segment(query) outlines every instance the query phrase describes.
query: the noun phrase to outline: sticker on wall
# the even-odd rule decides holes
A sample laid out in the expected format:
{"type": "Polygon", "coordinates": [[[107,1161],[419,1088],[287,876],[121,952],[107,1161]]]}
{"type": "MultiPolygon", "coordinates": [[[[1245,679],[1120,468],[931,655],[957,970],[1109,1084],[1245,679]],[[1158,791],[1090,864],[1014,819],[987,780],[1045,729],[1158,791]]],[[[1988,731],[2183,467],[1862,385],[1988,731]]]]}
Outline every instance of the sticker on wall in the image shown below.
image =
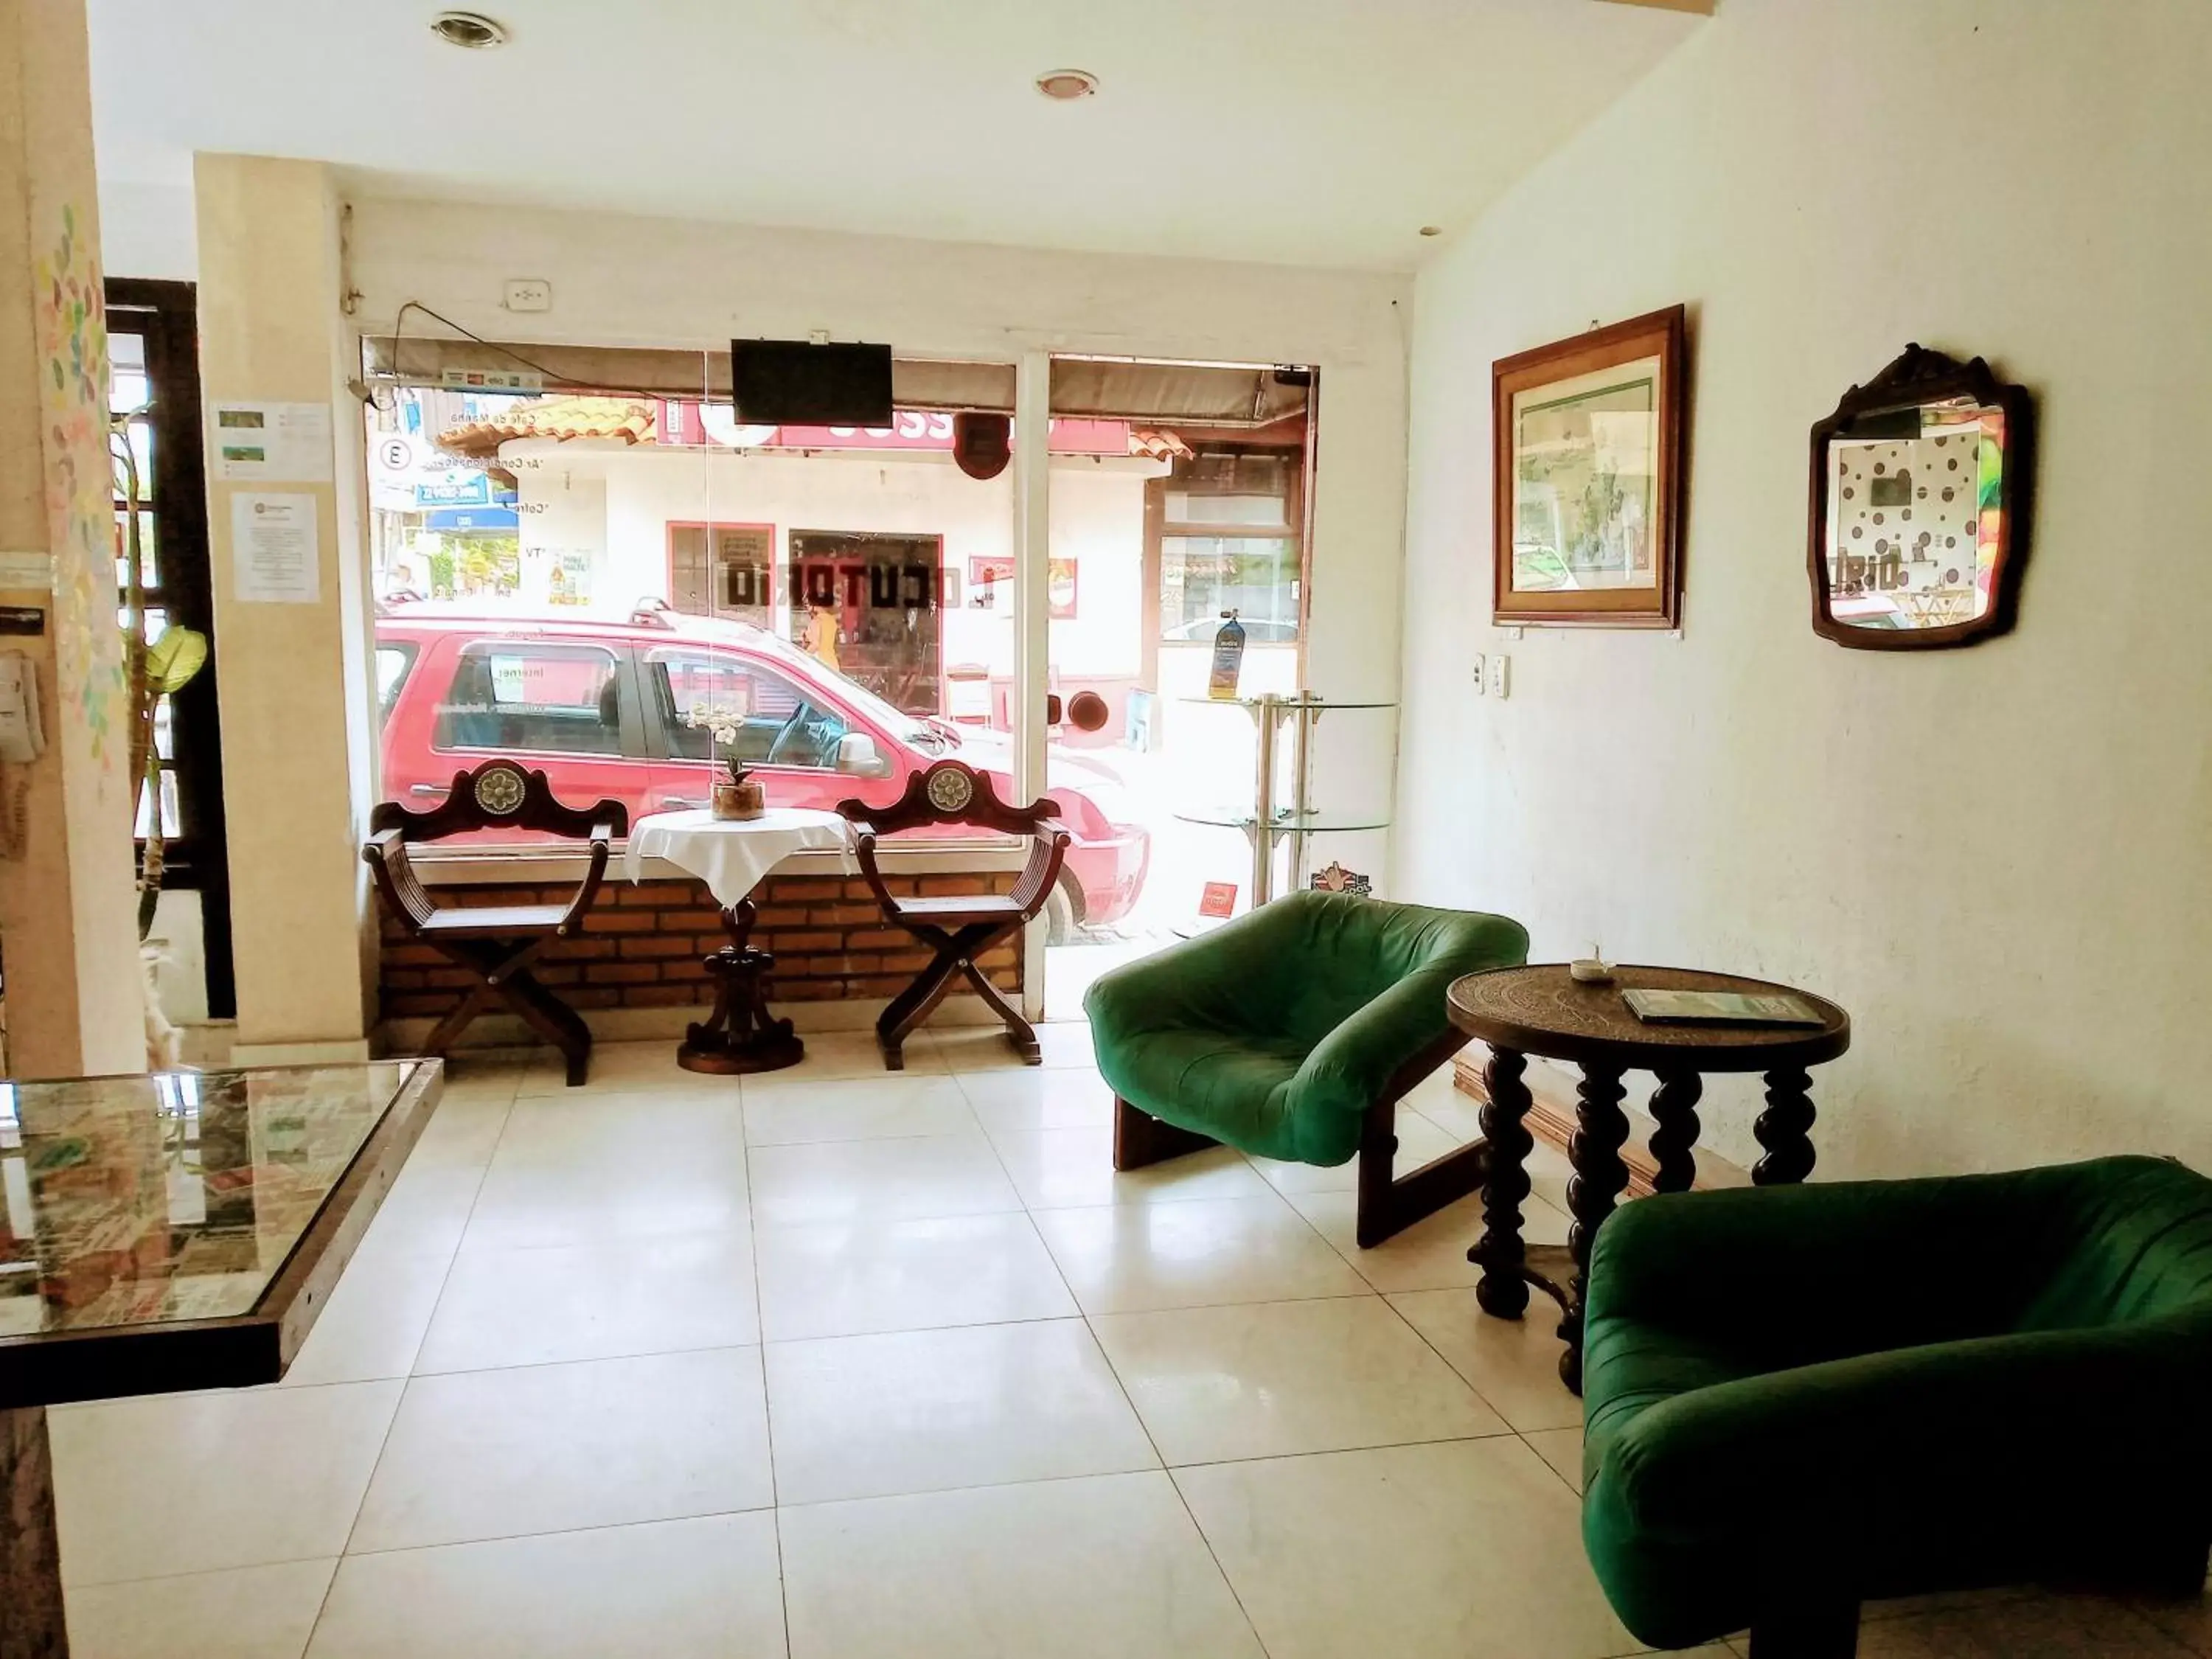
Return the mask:
{"type": "Polygon", "coordinates": [[[464,368],[448,368],[441,370],[441,384],[447,387],[465,390],[483,390],[532,392],[543,391],[544,374],[530,370],[464,368]]]}
{"type": "Polygon", "coordinates": [[[1201,917],[1226,919],[1233,914],[1237,890],[1237,884],[1224,882],[1208,882],[1204,884],[1198,911],[1201,917]]]}
{"type": "Polygon", "coordinates": [[[1372,896],[1371,877],[1367,874],[1348,870],[1337,862],[1334,860],[1327,868],[1313,872],[1310,878],[1310,887],[1314,891],[1349,894],[1364,897],[1372,896]]]}
{"type": "Polygon", "coordinates": [[[210,444],[218,479],[227,482],[327,483],[334,478],[331,408],[326,403],[241,401],[213,404],[210,444]]]}
{"type": "Polygon", "coordinates": [[[581,606],[591,603],[592,558],[588,551],[563,551],[559,554],[548,576],[548,602],[556,605],[581,606]]]}

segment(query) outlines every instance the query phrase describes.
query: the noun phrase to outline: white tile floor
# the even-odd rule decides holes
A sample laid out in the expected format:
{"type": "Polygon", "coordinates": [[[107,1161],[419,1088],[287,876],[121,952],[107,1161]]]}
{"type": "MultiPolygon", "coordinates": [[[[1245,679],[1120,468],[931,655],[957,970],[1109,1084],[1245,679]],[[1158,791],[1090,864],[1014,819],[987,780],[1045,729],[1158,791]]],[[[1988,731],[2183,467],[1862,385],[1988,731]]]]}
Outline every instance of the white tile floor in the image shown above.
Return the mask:
{"type": "MultiPolygon", "coordinates": [[[[1351,1174],[1209,1153],[1126,1177],[1109,1170],[1110,1103],[1079,1024],[1044,1028],[1045,1067],[1024,1070],[986,1032],[911,1041],[905,1074],[884,1074],[866,1036],[814,1039],[805,1067],[743,1082],[683,1073],[666,1042],[603,1047],[590,1088],[566,1091],[550,1064],[465,1065],[290,1376],[276,1389],[64,1407],[52,1413],[72,1632],[78,1659],[407,1659],[653,1655],[655,1659],[1327,1659],[1370,1653],[1457,1659],[1601,1659],[1636,1651],[1583,1563],[1577,1532],[1579,1409],[1557,1382],[1550,1319],[1505,1324],[1478,1315],[1463,1252],[1478,1230],[1473,1200],[1368,1253],[1352,1247],[1351,1174]]],[[[2025,1593],[1870,1613],[1866,1657],[2212,1655],[2212,1619],[2201,1606],[2145,1607],[2025,1593]]],[[[1402,1121],[1403,1156],[1425,1162],[1473,1128],[1442,1078],[1416,1096],[1402,1121]]],[[[1563,1240],[1566,1217],[1539,1200],[1529,1237],[1563,1240]]],[[[1564,1164],[1540,1151],[1536,1191],[1557,1194],[1564,1164]]]]}

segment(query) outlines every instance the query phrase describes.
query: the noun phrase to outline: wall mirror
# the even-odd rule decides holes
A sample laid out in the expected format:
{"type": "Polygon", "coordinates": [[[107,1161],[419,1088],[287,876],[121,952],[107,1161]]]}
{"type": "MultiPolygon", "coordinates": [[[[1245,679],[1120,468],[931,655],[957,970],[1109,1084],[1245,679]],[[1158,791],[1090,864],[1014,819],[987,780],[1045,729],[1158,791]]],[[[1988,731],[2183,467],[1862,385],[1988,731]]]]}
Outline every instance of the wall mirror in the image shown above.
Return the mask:
{"type": "Polygon", "coordinates": [[[1809,561],[1815,632],[1840,645],[1863,649],[1922,649],[1962,646],[2002,632],[2012,625],[2027,544],[2033,408],[2025,388],[1999,381],[1980,357],[1966,363],[1915,344],[1865,386],[1855,386],[1813,431],[1809,561]]]}

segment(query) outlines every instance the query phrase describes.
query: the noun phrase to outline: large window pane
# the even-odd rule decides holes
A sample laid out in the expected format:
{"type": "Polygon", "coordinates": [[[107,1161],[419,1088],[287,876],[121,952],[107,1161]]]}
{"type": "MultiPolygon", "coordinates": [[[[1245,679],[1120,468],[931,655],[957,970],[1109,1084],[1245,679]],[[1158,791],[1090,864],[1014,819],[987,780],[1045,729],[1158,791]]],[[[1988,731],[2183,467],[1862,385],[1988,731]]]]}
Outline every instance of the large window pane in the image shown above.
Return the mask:
{"type": "MultiPolygon", "coordinates": [[[[504,753],[545,772],[556,798],[575,806],[619,799],[632,818],[703,805],[732,753],[756,769],[771,805],[828,809],[853,796],[889,803],[935,758],[957,753],[1012,794],[1006,730],[1013,716],[1011,611],[966,604],[969,569],[1012,569],[1012,473],[975,478],[955,463],[951,414],[906,410],[884,429],[738,426],[718,360],[702,356],[697,397],[401,385],[377,374],[366,428],[377,605],[376,669],[386,797],[417,811],[441,802],[457,771],[504,753]]],[[[466,850],[534,838],[485,831],[466,850]]]]}

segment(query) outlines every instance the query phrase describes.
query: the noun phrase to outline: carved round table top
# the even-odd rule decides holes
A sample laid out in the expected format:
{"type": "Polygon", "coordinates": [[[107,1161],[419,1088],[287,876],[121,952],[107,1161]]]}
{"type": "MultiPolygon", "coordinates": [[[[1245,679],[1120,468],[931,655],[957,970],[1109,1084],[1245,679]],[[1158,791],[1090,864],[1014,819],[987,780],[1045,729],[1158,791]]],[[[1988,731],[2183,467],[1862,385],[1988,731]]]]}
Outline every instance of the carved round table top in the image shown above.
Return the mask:
{"type": "Polygon", "coordinates": [[[1502,969],[1462,976],[1447,990],[1449,1016],[1456,1029],[1500,1048],[1620,1070],[1755,1072],[1818,1064],[1842,1054],[1850,1044],[1850,1016],[1838,1006],[1802,990],[1746,977],[1690,969],[1620,965],[1611,985],[1583,984],[1573,981],[1564,963],[1502,969]],[[1627,1006],[1620,994],[1632,988],[1796,996],[1823,1017],[1820,1027],[1801,1026],[1645,1023],[1627,1006]]]}

